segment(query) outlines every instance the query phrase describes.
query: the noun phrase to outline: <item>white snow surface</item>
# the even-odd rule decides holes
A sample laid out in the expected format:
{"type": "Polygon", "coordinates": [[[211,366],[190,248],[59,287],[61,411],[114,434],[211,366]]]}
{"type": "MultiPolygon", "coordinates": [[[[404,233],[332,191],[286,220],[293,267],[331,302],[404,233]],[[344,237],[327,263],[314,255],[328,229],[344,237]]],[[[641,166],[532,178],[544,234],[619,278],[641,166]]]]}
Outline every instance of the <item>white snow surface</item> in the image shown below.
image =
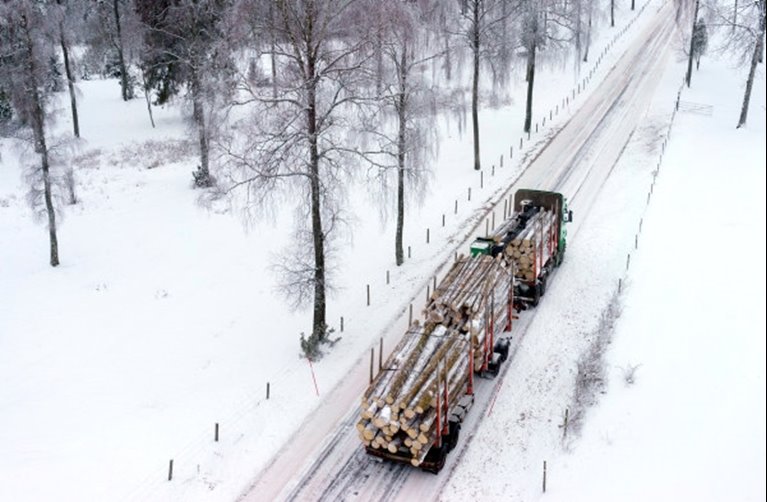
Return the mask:
{"type": "MultiPolygon", "coordinates": [[[[520,173],[522,156],[531,157],[580,102],[582,95],[553,112],[578,81],[571,67],[545,69],[536,82],[536,108],[548,121],[519,152],[524,95],[522,78],[513,83],[512,102],[482,111],[484,189],[471,166],[471,137],[446,118],[439,121],[440,150],[430,191],[409,209],[405,235],[413,255],[400,270],[393,265],[393,224],[381,220],[364,187],[351,192],[348,208],[354,219],[337,253],[339,287],[328,308],[335,329],[343,315],[345,328],[330,354],[311,366],[298,355],[298,334],[309,329],[311,312],[291,312],[276,293],[272,266],[288,242],[293,212],[289,204],[245,230],[238,213],[200,208],[190,184],[195,155],[178,105],[155,111],[156,129],[150,128],[143,99],[122,103],[116,81],[79,82],[82,141],[75,170],[80,204],[66,207],[59,235],[62,266],[48,267],[47,234],[26,206],[23,167],[33,157],[14,140],[0,140],[0,501],[233,500],[269,461],[350,370],[385,334],[397,340],[398,321],[412,301],[417,311],[434,270],[482,217],[482,205],[520,173]],[[371,285],[372,306],[366,307],[365,284],[371,285]],[[169,459],[174,459],[174,480],[167,481],[169,459]],[[220,442],[213,442],[214,423],[220,423],[220,442]]],[[[591,208],[574,208],[578,221],[566,257],[528,329],[494,404],[439,498],[535,500],[541,497],[541,464],[548,460],[547,497],[562,500],[763,500],[765,488],[765,188],[765,88],[762,68],[753,94],[748,128],[735,130],[745,72],[705,57],[674,118],[667,146],[663,149],[683,65],[673,61],[647,116],[591,208]],[[562,442],[559,424],[572,395],[575,366],[620,278],[622,311],[606,355],[608,383],[596,406],[588,410],[581,434],[562,442]],[[623,384],[623,368],[639,365],[633,386],[623,384]],[[662,151],[664,155],[649,205],[646,197],[662,151]]],[[[630,40],[631,29],[611,43],[621,26],[594,41],[593,60],[606,51],[593,76],[597,81],[630,40]]],[[[55,132],[66,136],[70,126],[63,95],[55,132]]]]}

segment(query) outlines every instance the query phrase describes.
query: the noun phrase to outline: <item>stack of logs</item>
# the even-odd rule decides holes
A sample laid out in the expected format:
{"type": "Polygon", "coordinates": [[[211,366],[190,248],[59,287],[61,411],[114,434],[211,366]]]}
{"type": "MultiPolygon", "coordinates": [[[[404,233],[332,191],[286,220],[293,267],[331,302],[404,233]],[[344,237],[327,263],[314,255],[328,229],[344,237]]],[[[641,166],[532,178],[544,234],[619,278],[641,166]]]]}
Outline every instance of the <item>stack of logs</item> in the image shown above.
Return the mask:
{"type": "Polygon", "coordinates": [[[555,236],[556,228],[556,220],[554,212],[542,210],[536,213],[528,220],[526,225],[509,244],[506,249],[506,254],[512,258],[515,264],[515,275],[522,280],[530,282],[536,280],[540,267],[546,263],[551,256],[554,249],[554,244],[559,236],[555,236]]]}
{"type": "Polygon", "coordinates": [[[510,271],[502,262],[500,256],[495,258],[483,255],[472,258],[461,258],[451,268],[435,291],[425,313],[427,322],[435,322],[454,327],[461,332],[470,334],[475,358],[474,370],[478,372],[485,361],[484,357],[489,352],[483,344],[489,341],[486,337],[492,329],[494,338],[505,330],[509,321],[512,287],[512,279],[510,271]]]}
{"type": "Polygon", "coordinates": [[[452,410],[467,390],[471,371],[480,371],[492,349],[489,343],[490,329],[494,337],[505,329],[508,318],[511,284],[511,275],[500,261],[488,256],[459,259],[434,292],[424,313],[426,320],[423,325],[417,321],[412,324],[362,398],[360,420],[357,425],[360,437],[366,447],[408,457],[412,465],[417,466],[421,464],[438,435],[438,421],[444,426],[446,420],[444,404],[447,395],[448,410],[452,410]]]}

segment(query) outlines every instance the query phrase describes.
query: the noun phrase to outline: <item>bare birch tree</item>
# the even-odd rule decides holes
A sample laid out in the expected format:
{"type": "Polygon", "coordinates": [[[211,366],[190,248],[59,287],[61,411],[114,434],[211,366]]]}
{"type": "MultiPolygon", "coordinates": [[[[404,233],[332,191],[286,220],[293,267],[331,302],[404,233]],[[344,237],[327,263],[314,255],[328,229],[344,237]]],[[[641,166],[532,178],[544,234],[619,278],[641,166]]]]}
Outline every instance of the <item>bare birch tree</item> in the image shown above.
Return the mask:
{"type": "Polygon", "coordinates": [[[689,38],[688,65],[685,80],[688,87],[689,88],[691,84],[692,70],[694,55],[695,31],[695,27],[698,22],[698,17],[700,0],[694,0],[694,8],[690,30],[689,38]]]}
{"type": "Polygon", "coordinates": [[[418,192],[425,188],[429,170],[428,159],[436,155],[437,139],[434,126],[434,117],[441,101],[441,90],[426,82],[424,67],[444,54],[439,34],[440,10],[435,0],[408,1],[397,0],[384,3],[373,3],[375,25],[370,30],[375,36],[375,67],[376,94],[381,106],[366,133],[371,139],[371,149],[364,152],[367,159],[375,166],[386,207],[391,191],[391,173],[395,173],[394,205],[396,217],[395,240],[395,261],[398,266],[404,263],[404,248],[403,239],[406,201],[411,190],[418,192]],[[440,47],[430,47],[433,40],[440,47]]]}
{"type": "Polygon", "coordinates": [[[112,10],[115,28],[113,42],[118,58],[118,62],[120,70],[120,79],[122,98],[125,102],[133,97],[133,86],[131,85],[128,67],[126,63],[125,47],[123,35],[124,16],[121,12],[122,2],[119,0],[112,0],[112,10]]]}
{"type": "Polygon", "coordinates": [[[70,99],[70,103],[73,125],[73,135],[79,139],[80,135],[75,85],[75,79],[70,47],[71,45],[72,27],[70,26],[73,21],[73,14],[80,14],[77,12],[72,12],[78,4],[74,2],[67,4],[62,0],[56,0],[58,8],[52,13],[57,17],[58,33],[58,40],[62,53],[63,61],[70,99]]]}
{"type": "Polygon", "coordinates": [[[565,53],[571,40],[576,33],[580,11],[576,9],[575,13],[569,8],[567,2],[560,2],[548,0],[523,0],[523,12],[520,17],[521,25],[519,29],[520,45],[525,48],[526,62],[526,80],[527,84],[525,116],[523,130],[529,133],[532,127],[533,101],[536,73],[540,54],[545,50],[551,57],[565,53]]]}
{"type": "Polygon", "coordinates": [[[48,91],[46,91],[47,65],[55,56],[53,40],[57,36],[56,31],[51,29],[46,5],[22,0],[10,0],[0,4],[0,52],[3,62],[5,88],[10,95],[10,100],[21,122],[31,127],[34,150],[39,156],[39,166],[32,169],[30,179],[31,184],[30,199],[34,206],[37,201],[38,183],[42,183],[41,195],[48,224],[50,255],[50,265],[54,267],[59,265],[59,258],[55,208],[53,200],[49,137],[47,131],[47,110],[49,103],[48,91]]]}
{"type": "MultiPolygon", "coordinates": [[[[487,53],[488,47],[496,47],[501,43],[506,43],[506,40],[500,40],[492,35],[497,33],[498,25],[504,26],[512,11],[506,0],[459,0],[460,14],[463,21],[463,35],[469,47],[472,57],[472,119],[474,159],[474,170],[481,170],[480,151],[479,112],[479,84],[481,72],[481,62],[487,53]]],[[[507,35],[508,31],[501,29],[500,33],[507,35]]]]}
{"type": "Polygon", "coordinates": [[[307,338],[302,337],[302,347],[308,357],[317,357],[320,343],[328,341],[329,327],[325,316],[332,264],[328,260],[332,236],[340,221],[344,187],[343,180],[348,168],[348,155],[355,155],[354,140],[347,135],[349,119],[354,115],[365,62],[360,56],[368,41],[349,37],[349,27],[360,21],[357,0],[275,0],[274,52],[279,66],[276,83],[277,97],[272,86],[258,86],[241,77],[238,104],[252,106],[252,113],[233,128],[234,134],[220,144],[230,170],[221,181],[229,195],[244,189],[249,205],[262,209],[285,194],[297,201],[296,244],[279,265],[284,293],[297,309],[311,302],[313,307],[312,330],[307,338]]]}
{"type": "Polygon", "coordinates": [[[737,127],[740,128],[746,124],[755,75],[758,63],[762,62],[764,49],[766,11],[765,0],[759,0],[754,7],[749,12],[747,19],[749,22],[750,29],[746,28],[746,32],[751,35],[753,48],[748,75],[745,88],[743,102],[737,127]]]}
{"type": "Polygon", "coordinates": [[[744,95],[738,122],[736,127],[740,128],[746,125],[754,80],[757,68],[763,57],[765,35],[766,13],[765,0],[757,0],[753,2],[741,5],[739,11],[736,6],[737,15],[730,15],[727,6],[711,8],[714,19],[714,27],[726,27],[729,33],[725,35],[724,49],[730,51],[742,65],[748,65],[749,70],[745,85],[744,95]]]}

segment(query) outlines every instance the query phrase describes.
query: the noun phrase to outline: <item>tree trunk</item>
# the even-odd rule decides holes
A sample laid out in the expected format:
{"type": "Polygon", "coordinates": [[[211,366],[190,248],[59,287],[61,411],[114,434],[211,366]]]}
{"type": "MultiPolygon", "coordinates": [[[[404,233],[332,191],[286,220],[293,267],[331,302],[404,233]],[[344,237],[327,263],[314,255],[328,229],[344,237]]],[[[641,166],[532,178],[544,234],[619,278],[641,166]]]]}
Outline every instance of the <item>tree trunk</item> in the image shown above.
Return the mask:
{"type": "Polygon", "coordinates": [[[690,37],[688,60],[688,66],[686,76],[686,83],[689,89],[691,82],[691,78],[692,72],[694,41],[695,26],[697,19],[699,7],[699,0],[695,0],[695,5],[690,37]]]}
{"type": "Polygon", "coordinates": [[[576,61],[576,67],[579,68],[580,66],[579,64],[581,60],[582,48],[582,40],[581,42],[582,34],[582,0],[577,0],[576,20],[575,25],[575,39],[576,61]]]}
{"type": "Polygon", "coordinates": [[[767,21],[767,16],[765,10],[765,0],[760,0],[760,13],[761,19],[759,37],[759,42],[760,48],[758,56],[758,63],[763,63],[764,53],[764,44],[763,39],[765,35],[765,24],[767,21]]]}
{"type": "Polygon", "coordinates": [[[449,41],[449,37],[446,33],[444,36],[444,45],[445,53],[444,51],[445,59],[445,76],[447,81],[450,81],[452,76],[452,63],[450,54],[451,54],[449,41]]]}
{"type": "Polygon", "coordinates": [[[744,126],[746,124],[748,111],[753,84],[759,57],[762,52],[763,48],[765,32],[765,0],[760,0],[760,27],[755,42],[748,79],[746,85],[743,102],[737,128],[744,126]]]}
{"type": "Polygon", "coordinates": [[[59,27],[60,31],[60,43],[63,55],[63,59],[70,97],[73,122],[73,129],[75,137],[79,138],[80,137],[78,116],[76,98],[74,84],[74,79],[71,68],[69,57],[69,51],[65,41],[63,27],[64,26],[60,23],[59,27]]]}
{"type": "Polygon", "coordinates": [[[131,90],[129,88],[129,82],[127,70],[124,57],[123,45],[121,33],[120,17],[118,4],[120,0],[113,0],[113,6],[115,21],[117,39],[115,44],[118,55],[118,60],[121,77],[121,85],[122,99],[127,102],[132,96],[131,90]]]}
{"type": "Polygon", "coordinates": [[[27,68],[28,73],[27,80],[31,91],[32,109],[32,125],[35,142],[35,151],[41,155],[41,166],[44,188],[44,199],[48,220],[50,251],[50,265],[54,267],[59,265],[58,247],[55,212],[52,200],[49,157],[45,135],[45,114],[37,80],[37,71],[32,39],[29,27],[26,23],[26,18],[22,17],[24,23],[22,27],[26,36],[27,68]]]}
{"type": "Polygon", "coordinates": [[[144,71],[141,72],[142,78],[142,84],[149,117],[152,127],[155,128],[155,123],[153,117],[151,102],[149,95],[150,91],[148,84],[146,80],[146,75],[144,71]]]}
{"type": "Polygon", "coordinates": [[[199,187],[206,187],[210,186],[211,182],[209,170],[209,140],[205,120],[201,86],[197,69],[192,69],[191,83],[193,107],[193,119],[197,128],[200,152],[200,164],[198,171],[195,175],[195,184],[199,187]]]}
{"type": "Polygon", "coordinates": [[[384,59],[383,58],[383,29],[381,25],[380,15],[379,17],[376,30],[374,50],[376,66],[376,73],[375,77],[376,83],[376,96],[380,99],[383,92],[383,75],[384,71],[383,66],[384,59]]]}
{"type": "Polygon", "coordinates": [[[397,108],[398,116],[398,149],[397,158],[398,162],[397,171],[397,217],[395,243],[395,258],[397,267],[404,263],[403,241],[404,213],[404,188],[406,145],[406,115],[408,103],[407,102],[407,78],[408,74],[407,57],[407,44],[404,43],[401,58],[400,65],[400,90],[397,108]]]}
{"type": "Polygon", "coordinates": [[[591,40],[592,22],[592,10],[590,6],[589,10],[588,21],[588,26],[586,36],[585,50],[584,53],[583,62],[587,62],[588,58],[591,40]]]}
{"type": "Polygon", "coordinates": [[[479,69],[480,61],[480,0],[475,0],[473,4],[473,26],[472,41],[473,63],[472,103],[472,117],[474,140],[474,170],[481,170],[480,157],[480,145],[478,113],[478,84],[480,68],[479,69]]]}
{"type": "Polygon", "coordinates": [[[631,0],[631,10],[634,11],[635,9],[635,0],[631,0]]]}
{"type": "Polygon", "coordinates": [[[535,65],[537,38],[537,19],[533,20],[532,40],[528,51],[527,72],[527,90],[526,109],[524,127],[524,132],[531,132],[533,93],[534,87],[535,65]]]}
{"type": "Polygon", "coordinates": [[[614,13],[615,9],[615,0],[610,0],[610,9],[611,23],[611,27],[614,27],[615,25],[614,13]]]}
{"type": "Polygon", "coordinates": [[[202,188],[211,186],[209,163],[210,142],[208,136],[208,129],[205,124],[205,106],[202,100],[202,91],[199,77],[196,69],[192,71],[192,113],[197,130],[197,134],[200,145],[200,165],[195,176],[195,183],[197,187],[202,188]]]}
{"type": "Polygon", "coordinates": [[[273,7],[274,2],[269,1],[270,31],[270,42],[271,46],[270,55],[271,66],[272,84],[272,90],[273,98],[276,99],[278,94],[276,59],[276,35],[274,26],[275,22],[273,7]]]}
{"type": "Polygon", "coordinates": [[[501,71],[503,72],[501,82],[506,82],[511,66],[511,49],[512,43],[510,40],[508,24],[509,14],[509,2],[503,0],[501,4],[502,9],[501,14],[501,34],[502,38],[501,43],[501,48],[499,56],[501,61],[501,71]]]}
{"type": "Polygon", "coordinates": [[[317,85],[316,64],[316,54],[313,38],[313,14],[311,7],[307,13],[306,42],[307,48],[305,82],[307,93],[306,123],[309,142],[309,154],[311,210],[311,218],[314,253],[314,275],[313,279],[314,293],[313,318],[313,335],[318,342],[323,342],[327,340],[326,306],[324,236],[321,209],[321,188],[320,183],[318,138],[316,100],[317,85]]]}

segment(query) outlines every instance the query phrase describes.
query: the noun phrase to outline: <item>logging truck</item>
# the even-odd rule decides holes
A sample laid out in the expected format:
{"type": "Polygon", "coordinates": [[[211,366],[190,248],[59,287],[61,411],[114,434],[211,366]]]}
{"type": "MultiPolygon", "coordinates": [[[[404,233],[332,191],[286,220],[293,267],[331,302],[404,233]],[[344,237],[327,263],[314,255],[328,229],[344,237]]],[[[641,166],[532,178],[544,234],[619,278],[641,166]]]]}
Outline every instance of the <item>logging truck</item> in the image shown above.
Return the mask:
{"type": "Polygon", "coordinates": [[[526,189],[520,189],[515,194],[512,215],[490,236],[477,238],[471,246],[471,255],[505,256],[514,270],[516,307],[520,311],[529,305],[536,306],[545,293],[548,279],[553,269],[559,266],[563,260],[566,248],[567,232],[565,224],[571,222],[573,217],[572,211],[568,209],[566,199],[561,193],[526,189]]]}
{"type": "Polygon", "coordinates": [[[562,261],[566,243],[565,223],[573,219],[562,194],[531,190],[518,190],[512,214],[493,235],[477,239],[472,245],[470,256],[458,258],[430,296],[421,319],[412,323],[362,397],[360,418],[356,426],[367,453],[376,457],[409,464],[437,474],[444,465],[448,453],[456,446],[464,418],[474,402],[474,377],[494,377],[508,357],[514,309],[536,304],[544,291],[547,275],[562,261]],[[523,295],[523,300],[516,299],[517,294],[523,295]]]}

